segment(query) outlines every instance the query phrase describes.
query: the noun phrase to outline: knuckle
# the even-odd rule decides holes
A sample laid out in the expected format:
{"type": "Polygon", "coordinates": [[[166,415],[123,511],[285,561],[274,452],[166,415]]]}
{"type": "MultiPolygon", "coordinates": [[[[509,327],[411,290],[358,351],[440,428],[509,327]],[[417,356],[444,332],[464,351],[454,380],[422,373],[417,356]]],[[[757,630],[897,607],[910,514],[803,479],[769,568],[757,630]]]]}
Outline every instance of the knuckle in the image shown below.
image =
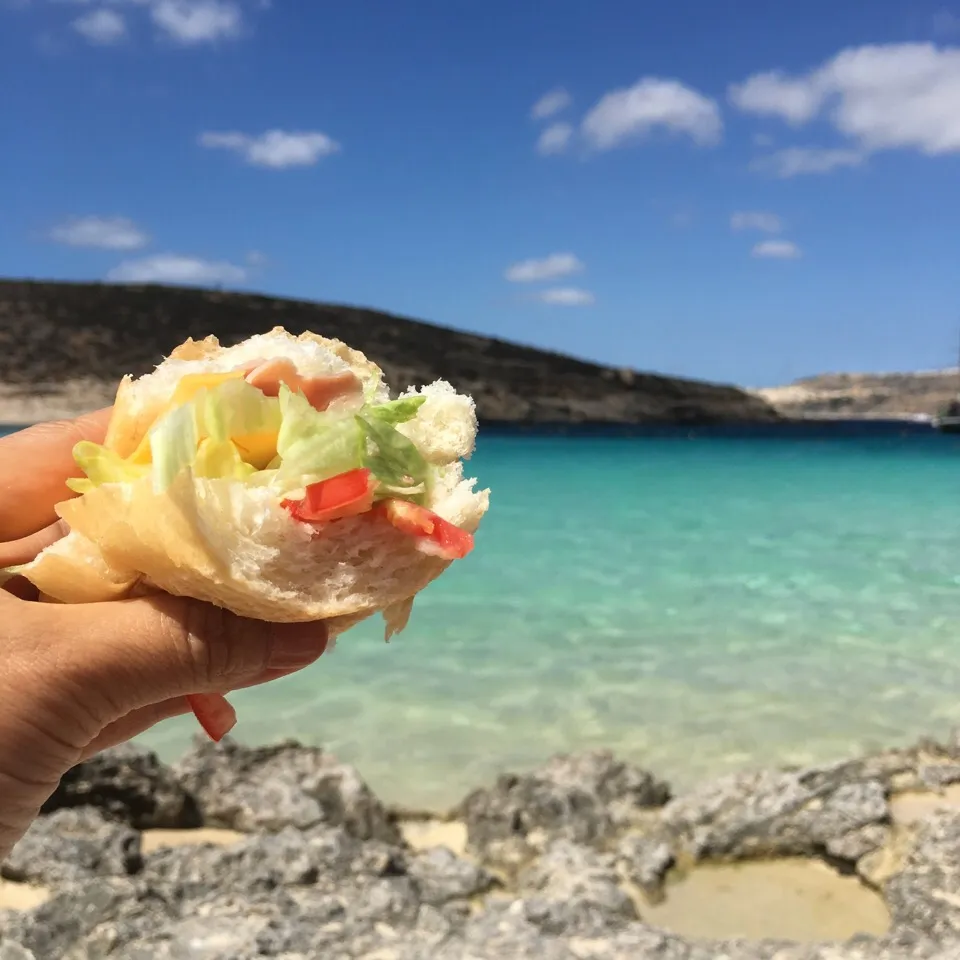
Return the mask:
{"type": "Polygon", "coordinates": [[[214,605],[187,599],[178,598],[164,616],[169,639],[186,675],[198,690],[216,689],[259,672],[267,662],[267,645],[256,625],[214,605]]]}

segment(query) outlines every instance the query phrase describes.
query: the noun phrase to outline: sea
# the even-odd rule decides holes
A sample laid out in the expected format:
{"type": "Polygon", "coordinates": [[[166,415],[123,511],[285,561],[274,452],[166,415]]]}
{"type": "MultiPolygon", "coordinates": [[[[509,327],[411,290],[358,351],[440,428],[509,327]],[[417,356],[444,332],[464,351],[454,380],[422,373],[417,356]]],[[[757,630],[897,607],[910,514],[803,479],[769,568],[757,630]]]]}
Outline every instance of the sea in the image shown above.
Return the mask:
{"type": "MultiPolygon", "coordinates": [[[[408,629],[386,645],[379,618],[353,629],[314,666],[290,678],[231,696],[240,716],[234,738],[253,745],[290,737],[323,746],[355,766],[381,798],[408,807],[442,810],[504,771],[526,769],[557,753],[604,747],[665,777],[680,789],[704,778],[757,766],[829,761],[864,749],[908,743],[922,735],[946,735],[960,720],[960,439],[905,425],[875,424],[801,429],[531,432],[484,430],[468,471],[491,490],[491,509],[476,538],[476,549],[419,596],[408,629]]],[[[164,722],[140,740],[172,761],[185,752],[198,727],[191,716],[164,722]]]]}

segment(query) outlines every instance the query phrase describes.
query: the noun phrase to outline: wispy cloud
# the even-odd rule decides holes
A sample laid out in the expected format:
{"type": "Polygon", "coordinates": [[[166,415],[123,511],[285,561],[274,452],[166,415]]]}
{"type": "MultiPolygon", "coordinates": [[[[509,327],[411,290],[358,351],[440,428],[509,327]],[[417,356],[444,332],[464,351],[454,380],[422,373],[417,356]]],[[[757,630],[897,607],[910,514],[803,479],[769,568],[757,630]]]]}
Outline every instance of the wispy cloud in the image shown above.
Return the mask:
{"type": "Polygon", "coordinates": [[[573,253],[556,253],[540,259],[529,259],[517,262],[509,266],[505,272],[505,277],[508,281],[520,283],[539,282],[556,279],[565,276],[580,272],[585,268],[583,264],[573,253]]]}
{"type": "Polygon", "coordinates": [[[200,135],[199,141],[202,146],[213,149],[225,149],[236,153],[251,165],[277,169],[314,165],[322,158],[342,149],[338,143],[322,132],[288,132],[280,130],[272,130],[255,137],[239,132],[205,132],[200,135]]]}
{"type": "Polygon", "coordinates": [[[778,233],[782,228],[782,223],[780,217],[773,213],[760,211],[742,211],[731,214],[730,227],[733,231],[754,230],[770,233],[778,233]]]}
{"type": "Polygon", "coordinates": [[[125,261],[108,272],[107,279],[112,282],[123,283],[165,283],[181,285],[221,285],[242,283],[248,274],[244,268],[225,261],[214,261],[174,254],[158,254],[138,259],[125,261]]]}
{"type": "Polygon", "coordinates": [[[758,258],[781,259],[798,259],[801,255],[800,249],[793,241],[779,240],[768,240],[757,243],[752,250],[752,256],[758,258]]]}
{"type": "Polygon", "coordinates": [[[719,107],[715,101],[677,81],[647,77],[630,87],[610,91],[586,114],[581,125],[581,134],[595,150],[608,150],[645,136],[656,129],[687,136],[700,145],[714,144],[720,140],[723,128],[719,107]]]}
{"type": "Polygon", "coordinates": [[[134,250],[146,246],[150,240],[149,236],[131,220],[121,217],[109,217],[88,216],[70,219],[52,228],[49,233],[50,240],[74,247],[94,248],[112,250],[134,250]]]}
{"type": "Polygon", "coordinates": [[[843,166],[856,166],[865,156],[878,151],[898,149],[914,150],[929,156],[960,152],[960,48],[940,48],[932,43],[873,44],[845,49],[806,74],[792,76],[777,70],[756,74],[729,88],[729,99],[739,110],[757,115],[777,117],[797,128],[823,116],[848,143],[840,150],[809,150],[791,155],[783,150],[780,175],[808,172],[823,172],[843,166]]]}
{"type": "Polygon", "coordinates": [[[540,292],[536,295],[537,299],[546,304],[558,306],[585,306],[595,303],[595,297],[591,292],[584,289],[572,287],[558,287],[556,288],[549,288],[540,292]]]}
{"type": "Polygon", "coordinates": [[[805,174],[825,174],[840,168],[853,168],[861,165],[865,159],[865,154],[856,150],[841,148],[791,147],[754,159],[750,165],[751,169],[758,172],[767,173],[782,179],[786,179],[805,174]]]}
{"type": "Polygon", "coordinates": [[[127,34],[126,24],[123,17],[114,10],[101,8],[89,12],[75,19],[72,24],[73,28],[91,43],[104,46],[115,44],[123,40],[127,34]]]}
{"type": "MultiPolygon", "coordinates": [[[[236,0],[50,0],[62,7],[86,6],[89,10],[72,22],[73,28],[92,43],[103,45],[115,44],[129,34],[127,17],[143,16],[153,24],[158,38],[182,46],[197,46],[238,38],[249,32],[243,6],[236,0]],[[122,14],[117,8],[126,8],[122,14]]],[[[249,3],[247,9],[268,10],[271,3],[261,1],[257,3],[249,3]]]]}
{"type": "Polygon", "coordinates": [[[539,136],[537,143],[537,151],[544,155],[556,154],[564,152],[568,146],[573,134],[573,128],[571,124],[564,122],[558,122],[546,127],[539,136]]]}
{"type": "Polygon", "coordinates": [[[150,15],[156,26],[170,38],[183,45],[192,45],[239,37],[243,22],[241,9],[235,3],[224,0],[156,0],[150,6],[150,15]]]}
{"type": "Polygon", "coordinates": [[[543,95],[531,108],[531,117],[537,121],[551,117],[567,108],[571,102],[571,98],[568,92],[562,88],[556,88],[543,95]]]}

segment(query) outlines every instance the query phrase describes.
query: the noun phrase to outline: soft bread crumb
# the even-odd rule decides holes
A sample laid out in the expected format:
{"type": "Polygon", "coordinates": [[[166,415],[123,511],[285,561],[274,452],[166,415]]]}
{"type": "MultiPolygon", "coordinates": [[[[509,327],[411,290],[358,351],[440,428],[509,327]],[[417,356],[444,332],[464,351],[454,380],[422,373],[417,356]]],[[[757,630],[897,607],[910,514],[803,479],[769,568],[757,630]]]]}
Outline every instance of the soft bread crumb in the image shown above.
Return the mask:
{"type": "Polygon", "coordinates": [[[451,384],[441,379],[429,385],[406,390],[400,397],[424,396],[426,400],[413,420],[400,425],[396,428],[415,444],[428,462],[439,465],[448,464],[461,458],[468,459],[473,452],[478,425],[475,404],[472,397],[458,393],[451,384]]]}

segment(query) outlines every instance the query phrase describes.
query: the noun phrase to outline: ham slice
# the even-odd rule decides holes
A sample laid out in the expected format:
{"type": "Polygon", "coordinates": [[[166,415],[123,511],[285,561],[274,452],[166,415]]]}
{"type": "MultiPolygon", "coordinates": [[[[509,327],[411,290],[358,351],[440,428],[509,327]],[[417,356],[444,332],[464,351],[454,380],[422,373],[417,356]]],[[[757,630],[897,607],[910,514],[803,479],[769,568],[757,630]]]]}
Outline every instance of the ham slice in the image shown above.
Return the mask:
{"type": "Polygon", "coordinates": [[[246,381],[270,398],[278,396],[281,382],[285,384],[293,391],[302,393],[315,410],[326,411],[334,401],[362,395],[362,385],[358,377],[351,371],[319,377],[302,377],[292,362],[282,357],[268,360],[258,359],[236,368],[243,371],[246,381]]]}

